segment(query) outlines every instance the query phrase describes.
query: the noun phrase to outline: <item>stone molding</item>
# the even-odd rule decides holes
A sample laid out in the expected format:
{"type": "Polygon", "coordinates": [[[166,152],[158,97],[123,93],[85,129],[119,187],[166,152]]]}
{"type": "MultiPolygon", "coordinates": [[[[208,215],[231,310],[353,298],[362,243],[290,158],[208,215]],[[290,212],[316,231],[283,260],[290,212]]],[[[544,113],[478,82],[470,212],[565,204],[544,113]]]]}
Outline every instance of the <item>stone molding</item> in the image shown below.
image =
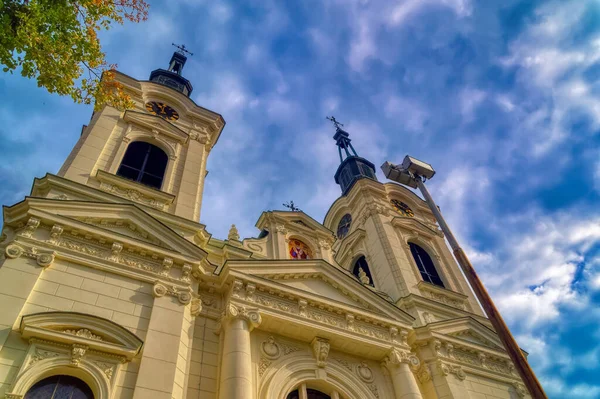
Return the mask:
{"type": "Polygon", "coordinates": [[[55,224],[51,227],[46,225],[40,225],[36,234],[28,237],[17,235],[13,241],[4,244],[4,257],[11,259],[22,257],[35,259],[38,265],[45,268],[49,266],[58,258],[140,280],[150,282],[163,281],[167,284],[189,287],[192,282],[192,276],[199,275],[198,270],[202,261],[201,259],[196,266],[185,262],[179,254],[180,258],[176,260],[162,253],[148,251],[147,247],[133,245],[115,241],[110,243],[109,239],[95,237],[85,232],[81,233],[80,230],[72,229],[67,233],[67,227],[60,224],[55,224]],[[181,269],[180,277],[172,276],[170,272],[174,265],[181,269]]]}
{"type": "Polygon", "coordinates": [[[444,375],[455,374],[457,378],[464,379],[463,374],[467,373],[478,375],[512,384],[517,384],[521,382],[509,357],[505,354],[500,355],[498,351],[493,348],[485,349],[471,347],[468,342],[459,343],[454,339],[444,339],[439,337],[426,341],[420,341],[412,345],[423,356],[425,361],[429,363],[433,362],[436,366],[444,375]],[[425,355],[424,347],[430,351],[431,355],[425,355]]]}
{"type": "Polygon", "coordinates": [[[296,316],[299,322],[325,326],[346,332],[362,339],[373,340],[386,343],[394,343],[409,348],[406,339],[408,331],[400,326],[382,322],[382,320],[369,317],[360,312],[350,312],[346,309],[331,304],[325,301],[320,302],[288,293],[279,292],[272,287],[251,283],[246,284],[240,279],[232,281],[230,300],[241,301],[275,312],[284,312],[288,317],[296,316]]]}
{"type": "Polygon", "coordinates": [[[161,191],[144,186],[140,184],[98,169],[95,177],[100,183],[100,190],[110,193],[129,200],[161,210],[164,210],[173,203],[175,196],[161,191]]]}
{"type": "Polygon", "coordinates": [[[450,290],[433,285],[424,281],[420,281],[417,286],[422,296],[440,303],[457,308],[461,310],[465,310],[468,302],[468,298],[467,296],[450,290]]]}

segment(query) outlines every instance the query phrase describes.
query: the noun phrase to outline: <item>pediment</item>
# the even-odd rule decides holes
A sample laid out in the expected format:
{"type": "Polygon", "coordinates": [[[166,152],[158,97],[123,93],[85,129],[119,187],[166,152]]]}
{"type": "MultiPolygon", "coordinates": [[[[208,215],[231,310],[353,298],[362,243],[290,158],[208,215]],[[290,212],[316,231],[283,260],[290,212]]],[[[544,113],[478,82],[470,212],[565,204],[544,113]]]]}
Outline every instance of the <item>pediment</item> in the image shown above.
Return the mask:
{"type": "Polygon", "coordinates": [[[336,261],[340,264],[346,264],[350,262],[350,260],[346,258],[353,256],[353,251],[360,247],[360,243],[366,238],[366,232],[363,228],[358,228],[355,230],[342,240],[338,240],[334,247],[335,251],[335,255],[336,261]]]}
{"type": "Polygon", "coordinates": [[[476,320],[470,317],[463,318],[432,323],[427,326],[429,330],[437,335],[441,335],[461,341],[466,345],[473,344],[497,350],[503,350],[502,343],[494,331],[480,323],[476,320]]]}
{"type": "Polygon", "coordinates": [[[402,323],[412,325],[414,318],[385,299],[368,287],[359,282],[354,276],[322,260],[297,261],[293,260],[262,260],[260,261],[233,261],[227,262],[224,268],[224,272],[243,277],[257,277],[269,282],[271,286],[285,292],[289,292],[302,297],[314,298],[315,302],[350,308],[374,316],[392,319],[402,323]]]}
{"type": "Polygon", "coordinates": [[[125,357],[130,360],[138,354],[143,344],[142,340],[125,328],[107,319],[87,314],[72,312],[43,312],[23,316],[20,325],[20,331],[23,338],[28,339],[32,338],[72,345],[77,344],[84,345],[90,349],[125,357]]]}
{"type": "Polygon", "coordinates": [[[162,118],[158,116],[146,113],[128,110],[124,113],[123,119],[128,122],[141,126],[151,131],[156,130],[182,143],[188,139],[188,134],[162,118]]]}
{"type": "Polygon", "coordinates": [[[58,225],[65,231],[77,232],[78,236],[87,236],[110,242],[118,242],[146,250],[150,252],[170,253],[171,257],[181,259],[185,262],[198,263],[206,257],[206,252],[180,235],[164,224],[135,205],[129,204],[95,203],[80,201],[66,201],[49,199],[27,198],[21,205],[10,208],[5,211],[6,223],[17,223],[19,219],[35,217],[43,221],[43,223],[51,226],[58,225]]]}
{"type": "Polygon", "coordinates": [[[437,226],[431,223],[425,223],[422,221],[411,217],[397,216],[392,219],[392,225],[395,227],[399,227],[411,232],[412,233],[417,232],[422,235],[430,237],[437,236],[443,237],[443,232],[437,228],[437,226]]]}
{"type": "Polygon", "coordinates": [[[261,231],[270,222],[274,222],[278,224],[283,225],[289,230],[294,231],[312,233],[318,233],[322,236],[334,241],[333,232],[318,222],[308,215],[301,211],[294,212],[288,211],[270,211],[268,212],[263,212],[256,225],[261,231]]]}

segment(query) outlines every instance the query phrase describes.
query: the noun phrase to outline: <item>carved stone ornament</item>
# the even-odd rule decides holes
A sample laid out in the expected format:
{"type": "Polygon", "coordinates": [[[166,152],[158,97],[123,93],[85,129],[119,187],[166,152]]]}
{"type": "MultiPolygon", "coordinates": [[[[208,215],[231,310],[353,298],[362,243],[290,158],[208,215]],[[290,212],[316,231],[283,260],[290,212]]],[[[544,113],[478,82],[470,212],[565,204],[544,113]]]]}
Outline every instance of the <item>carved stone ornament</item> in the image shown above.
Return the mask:
{"type": "Polygon", "coordinates": [[[38,265],[45,268],[51,265],[55,258],[55,253],[53,252],[51,253],[41,253],[37,255],[36,261],[38,265]]]}
{"type": "Polygon", "coordinates": [[[153,295],[156,297],[161,297],[167,294],[168,292],[168,290],[166,286],[162,284],[158,283],[156,283],[153,288],[153,295]]]}
{"type": "Polygon", "coordinates": [[[437,367],[441,374],[445,375],[443,376],[447,376],[450,374],[454,374],[460,381],[465,380],[466,376],[465,372],[463,371],[461,366],[454,365],[443,362],[438,360],[437,365],[437,367]]]}
{"type": "Polygon", "coordinates": [[[13,259],[20,257],[23,253],[23,248],[15,244],[9,244],[5,249],[5,253],[6,257],[13,259]]]}
{"type": "Polygon", "coordinates": [[[243,306],[238,306],[230,303],[226,308],[226,317],[233,319],[243,319],[248,323],[250,330],[258,326],[263,321],[257,309],[250,309],[243,306]]]}
{"type": "Polygon", "coordinates": [[[190,292],[186,291],[180,291],[177,296],[178,299],[180,303],[185,305],[189,304],[192,300],[192,296],[190,292]]]}
{"type": "Polygon", "coordinates": [[[64,230],[62,226],[57,224],[56,224],[52,226],[50,234],[50,237],[48,241],[53,244],[57,244],[64,230]]]}
{"type": "Polygon", "coordinates": [[[396,367],[404,363],[409,365],[413,371],[417,370],[421,364],[419,358],[413,353],[407,350],[403,350],[396,348],[392,348],[389,353],[385,359],[384,362],[387,367],[396,367]]]}
{"type": "Polygon", "coordinates": [[[18,235],[24,237],[31,237],[32,235],[39,226],[40,224],[40,220],[36,218],[30,217],[32,218],[29,218],[26,225],[23,229],[18,235]]]}
{"type": "Polygon", "coordinates": [[[363,268],[359,266],[359,271],[358,273],[360,281],[365,285],[367,285],[371,284],[371,283],[370,279],[366,273],[363,269],[363,268]]]}
{"type": "Polygon", "coordinates": [[[182,275],[181,280],[185,282],[189,282],[191,281],[190,277],[192,269],[192,266],[189,264],[184,264],[182,267],[182,275]]]}
{"type": "Polygon", "coordinates": [[[372,371],[369,367],[366,362],[363,361],[357,366],[356,371],[358,375],[363,381],[368,383],[373,382],[374,378],[374,375],[372,371]]]}
{"type": "Polygon", "coordinates": [[[37,348],[36,347],[35,352],[31,358],[30,357],[29,366],[30,366],[36,363],[41,360],[47,359],[48,358],[52,358],[61,356],[61,354],[53,351],[45,350],[37,348]]]}
{"type": "Polygon", "coordinates": [[[416,371],[416,376],[420,383],[424,384],[432,379],[431,373],[428,366],[424,364],[422,364],[420,368],[416,371]]]}
{"type": "Polygon", "coordinates": [[[6,393],[5,395],[5,399],[22,399],[23,397],[23,395],[10,393],[6,393]]]}
{"type": "Polygon", "coordinates": [[[161,275],[166,276],[168,276],[170,273],[171,268],[173,264],[173,260],[170,258],[165,258],[163,259],[161,275]]]}
{"type": "Polygon", "coordinates": [[[76,366],[79,366],[79,364],[81,360],[85,355],[88,349],[88,347],[84,345],[74,344],[71,351],[71,363],[76,366]]]}
{"type": "Polygon", "coordinates": [[[315,337],[311,343],[311,345],[318,367],[323,368],[326,366],[327,358],[329,353],[330,347],[329,340],[325,339],[326,338],[315,337]]]}
{"type": "Polygon", "coordinates": [[[235,241],[239,241],[240,237],[237,227],[236,228],[235,224],[232,224],[230,230],[229,228],[228,236],[228,240],[235,241]]]}
{"type": "Polygon", "coordinates": [[[104,339],[100,336],[93,333],[89,330],[88,329],[84,329],[74,330],[67,329],[62,332],[72,335],[92,340],[101,341],[104,339]]]}
{"type": "Polygon", "coordinates": [[[199,298],[195,298],[191,300],[190,311],[191,315],[195,317],[199,315],[201,313],[202,309],[202,300],[199,298]]]}
{"type": "Polygon", "coordinates": [[[264,356],[272,360],[279,358],[281,354],[281,350],[279,346],[275,340],[273,336],[269,336],[266,341],[262,342],[261,347],[262,352],[264,356]]]}

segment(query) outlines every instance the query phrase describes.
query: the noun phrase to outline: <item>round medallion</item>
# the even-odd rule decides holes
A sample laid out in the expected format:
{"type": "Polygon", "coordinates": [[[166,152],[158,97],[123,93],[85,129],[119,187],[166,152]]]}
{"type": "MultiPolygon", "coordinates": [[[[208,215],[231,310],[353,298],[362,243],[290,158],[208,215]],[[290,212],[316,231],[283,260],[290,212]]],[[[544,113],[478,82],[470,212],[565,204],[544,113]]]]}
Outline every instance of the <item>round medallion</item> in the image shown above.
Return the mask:
{"type": "Polygon", "coordinates": [[[157,102],[153,101],[154,102],[149,102],[145,105],[148,112],[161,117],[165,119],[170,121],[174,121],[179,119],[179,114],[171,107],[161,102],[157,102]]]}
{"type": "Polygon", "coordinates": [[[410,217],[414,217],[414,213],[408,205],[403,202],[400,201],[392,198],[391,202],[397,212],[404,216],[410,217]]]}
{"type": "Polygon", "coordinates": [[[343,216],[338,225],[337,234],[338,239],[342,239],[347,236],[348,232],[349,233],[352,221],[352,216],[349,214],[347,214],[343,216]]]}

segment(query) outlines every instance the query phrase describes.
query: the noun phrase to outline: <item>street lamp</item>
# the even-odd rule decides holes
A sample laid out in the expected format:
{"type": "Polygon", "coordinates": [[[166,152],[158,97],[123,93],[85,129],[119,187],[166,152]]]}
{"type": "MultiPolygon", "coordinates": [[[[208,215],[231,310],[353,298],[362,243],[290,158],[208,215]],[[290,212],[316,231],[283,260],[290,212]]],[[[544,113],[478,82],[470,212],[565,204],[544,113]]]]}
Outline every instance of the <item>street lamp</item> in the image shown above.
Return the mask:
{"type": "Polygon", "coordinates": [[[542,387],[496,307],[463,250],[459,245],[426,187],[424,181],[434,176],[435,171],[431,165],[406,155],[401,165],[396,165],[386,162],[380,167],[387,178],[404,185],[414,188],[419,188],[449,243],[456,259],[487,315],[526,386],[534,399],[548,399],[542,387]]]}

